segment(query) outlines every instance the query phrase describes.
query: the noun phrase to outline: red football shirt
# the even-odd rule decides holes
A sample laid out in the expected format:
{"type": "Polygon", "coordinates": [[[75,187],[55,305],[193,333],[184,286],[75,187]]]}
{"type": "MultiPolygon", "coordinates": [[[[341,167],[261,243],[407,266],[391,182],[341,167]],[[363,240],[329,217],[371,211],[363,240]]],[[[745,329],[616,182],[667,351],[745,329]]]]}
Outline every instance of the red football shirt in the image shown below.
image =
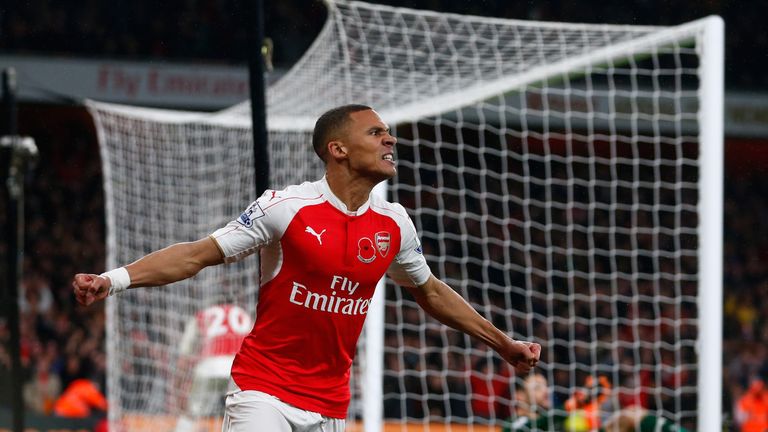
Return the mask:
{"type": "Polygon", "coordinates": [[[350,398],[349,373],[358,339],[377,283],[386,272],[400,284],[421,285],[432,275],[422,254],[414,226],[402,206],[372,197],[355,212],[350,212],[330,190],[326,180],[293,186],[281,191],[267,191],[236,220],[210,235],[218,243],[227,263],[261,250],[261,280],[255,325],[244,341],[232,367],[232,378],[241,389],[263,391],[297,407],[335,418],[345,418],[350,398]]]}
{"type": "Polygon", "coordinates": [[[196,314],[195,319],[196,333],[200,336],[201,344],[199,352],[201,357],[208,357],[234,355],[238,350],[244,337],[249,333],[252,327],[252,322],[246,311],[239,306],[227,304],[221,304],[208,307],[196,314]]]}

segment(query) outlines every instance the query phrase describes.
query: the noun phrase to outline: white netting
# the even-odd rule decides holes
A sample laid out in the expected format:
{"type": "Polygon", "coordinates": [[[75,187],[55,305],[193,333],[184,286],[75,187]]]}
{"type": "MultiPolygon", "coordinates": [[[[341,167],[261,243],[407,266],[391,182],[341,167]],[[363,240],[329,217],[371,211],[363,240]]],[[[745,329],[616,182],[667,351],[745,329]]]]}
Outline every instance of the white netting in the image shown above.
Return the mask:
{"type": "MultiPolygon", "coordinates": [[[[309,145],[314,118],[327,109],[348,102],[374,105],[398,135],[398,175],[389,185],[390,196],[410,210],[434,273],[466,297],[478,311],[501,328],[543,345],[542,370],[553,387],[555,402],[561,402],[589,376],[606,375],[615,390],[603,409],[606,415],[625,404],[640,403],[676,422],[695,427],[698,409],[699,275],[700,123],[704,22],[669,28],[544,23],[453,15],[349,2],[330,3],[329,21],[307,55],[268,92],[272,188],[321,177],[321,167],[309,145]]],[[[247,103],[211,116],[93,105],[103,150],[109,226],[109,267],[124,263],[171,243],[200,238],[235,217],[253,198],[252,153],[247,103]]],[[[387,287],[384,357],[384,418],[389,422],[502,425],[512,408],[514,378],[486,348],[428,318],[402,289],[387,287]]],[[[238,265],[206,270],[192,280],[159,290],[135,290],[109,302],[111,424],[136,414],[177,416],[191,371],[175,367],[178,339],[185,320],[201,306],[229,296],[254,310],[256,259],[238,265]]],[[[355,380],[351,417],[361,417],[360,384],[355,380]]]]}

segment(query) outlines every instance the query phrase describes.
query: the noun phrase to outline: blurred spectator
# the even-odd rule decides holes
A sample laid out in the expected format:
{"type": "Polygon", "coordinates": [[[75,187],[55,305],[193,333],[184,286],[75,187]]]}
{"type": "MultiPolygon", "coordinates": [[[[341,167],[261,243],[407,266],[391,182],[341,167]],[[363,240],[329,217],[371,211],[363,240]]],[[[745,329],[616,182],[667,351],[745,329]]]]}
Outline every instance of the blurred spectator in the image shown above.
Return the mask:
{"type": "Polygon", "coordinates": [[[99,415],[107,411],[107,402],[105,397],[98,387],[96,383],[88,379],[81,378],[73,381],[64,391],[56,401],[53,408],[56,415],[61,417],[74,418],[84,418],[99,415]]]}
{"type": "Polygon", "coordinates": [[[752,380],[749,387],[743,396],[738,399],[735,411],[735,415],[736,421],[742,432],[765,432],[768,428],[768,392],[762,379],[757,378],[752,380]]]}
{"type": "Polygon", "coordinates": [[[494,418],[505,418],[510,415],[511,395],[510,384],[513,374],[509,368],[486,356],[481,356],[474,363],[470,379],[471,389],[471,399],[472,415],[489,419],[494,418]]]}
{"type": "Polygon", "coordinates": [[[19,303],[20,313],[28,313],[46,315],[53,309],[53,297],[48,282],[38,273],[31,273],[25,277],[22,282],[19,303]]]}
{"type": "Polygon", "coordinates": [[[25,405],[27,409],[39,414],[45,415],[49,415],[53,413],[54,404],[60,396],[62,390],[62,386],[60,378],[52,369],[52,363],[54,359],[48,354],[38,358],[34,374],[31,380],[24,385],[23,394],[25,405]]]}
{"type": "MultiPolygon", "coordinates": [[[[516,402],[514,414],[503,427],[502,432],[529,432],[535,430],[550,430],[579,432],[594,431],[643,432],[687,432],[687,430],[671,421],[639,406],[620,409],[606,419],[591,417],[581,409],[569,408],[567,403],[564,411],[561,407],[552,404],[549,385],[544,375],[533,373],[524,378],[516,390],[515,395],[516,402]]],[[[580,398],[585,403],[584,395],[577,390],[569,400],[571,404],[580,398]]],[[[602,386],[611,386],[606,378],[601,378],[602,386]]],[[[577,404],[583,409],[585,404],[577,404]]],[[[592,403],[586,402],[587,406],[592,403]]]]}

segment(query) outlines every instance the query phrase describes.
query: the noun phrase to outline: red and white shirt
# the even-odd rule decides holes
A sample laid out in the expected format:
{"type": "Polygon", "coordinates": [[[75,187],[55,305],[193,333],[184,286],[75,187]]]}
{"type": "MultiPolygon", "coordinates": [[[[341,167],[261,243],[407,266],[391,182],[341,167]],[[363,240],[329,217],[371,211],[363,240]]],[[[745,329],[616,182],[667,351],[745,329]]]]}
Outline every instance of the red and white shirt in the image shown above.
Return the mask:
{"type": "Polygon", "coordinates": [[[206,308],[198,312],[188,322],[180,344],[180,353],[186,355],[196,355],[202,358],[221,356],[234,356],[238,351],[242,341],[252,328],[251,318],[245,310],[239,306],[230,304],[217,304],[206,308]]]}
{"type": "Polygon", "coordinates": [[[229,377],[232,363],[245,336],[249,334],[252,327],[252,320],[246,311],[237,305],[227,304],[220,304],[206,307],[189,319],[180,343],[180,354],[196,358],[195,378],[204,378],[225,379],[229,377]]]}
{"type": "Polygon", "coordinates": [[[328,417],[345,418],[350,398],[349,373],[358,340],[377,282],[386,273],[399,284],[412,286],[424,284],[431,274],[422,253],[415,229],[404,208],[373,196],[355,212],[351,211],[332,193],[324,177],[321,181],[289,187],[281,191],[267,191],[236,220],[211,234],[229,263],[261,250],[261,280],[255,325],[244,341],[232,367],[232,378],[241,389],[262,391],[300,408],[316,412],[328,417]]]}

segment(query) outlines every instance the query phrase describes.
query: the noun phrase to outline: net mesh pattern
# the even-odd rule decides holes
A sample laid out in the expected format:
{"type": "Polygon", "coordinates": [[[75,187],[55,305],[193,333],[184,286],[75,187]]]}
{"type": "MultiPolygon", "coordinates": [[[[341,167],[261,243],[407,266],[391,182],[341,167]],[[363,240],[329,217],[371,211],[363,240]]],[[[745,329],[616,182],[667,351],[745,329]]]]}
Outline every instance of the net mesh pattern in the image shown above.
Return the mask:
{"type": "MultiPolygon", "coordinates": [[[[604,417],[628,404],[640,404],[681,424],[695,428],[697,404],[698,282],[699,122],[702,44],[700,27],[665,28],[547,23],[452,15],[352,2],[329,2],[329,21],[302,60],[268,91],[268,115],[273,189],[321,177],[324,171],[310,147],[313,119],[329,108],[346,103],[369,103],[390,123],[397,138],[398,176],[388,183],[390,198],[405,205],[421,237],[424,253],[435,275],[461,294],[484,317],[517,338],[539,342],[543,346],[541,368],[558,407],[591,377],[606,376],[613,388],[602,409],[604,417]]],[[[216,114],[183,113],[93,104],[104,162],[108,209],[109,267],[119,266],[171,243],[200,238],[233,219],[254,199],[249,105],[245,103],[216,114]]],[[[384,418],[391,422],[434,424],[504,425],[515,408],[515,386],[521,380],[487,347],[428,318],[404,288],[386,287],[383,395],[384,418]]],[[[185,320],[203,305],[229,298],[253,309],[257,291],[257,260],[248,258],[244,263],[206,270],[193,279],[157,290],[132,290],[109,302],[111,425],[133,413],[178,415],[192,371],[177,367],[177,342],[185,320]]],[[[351,418],[360,418],[362,383],[357,362],[353,368],[351,418]]]]}

